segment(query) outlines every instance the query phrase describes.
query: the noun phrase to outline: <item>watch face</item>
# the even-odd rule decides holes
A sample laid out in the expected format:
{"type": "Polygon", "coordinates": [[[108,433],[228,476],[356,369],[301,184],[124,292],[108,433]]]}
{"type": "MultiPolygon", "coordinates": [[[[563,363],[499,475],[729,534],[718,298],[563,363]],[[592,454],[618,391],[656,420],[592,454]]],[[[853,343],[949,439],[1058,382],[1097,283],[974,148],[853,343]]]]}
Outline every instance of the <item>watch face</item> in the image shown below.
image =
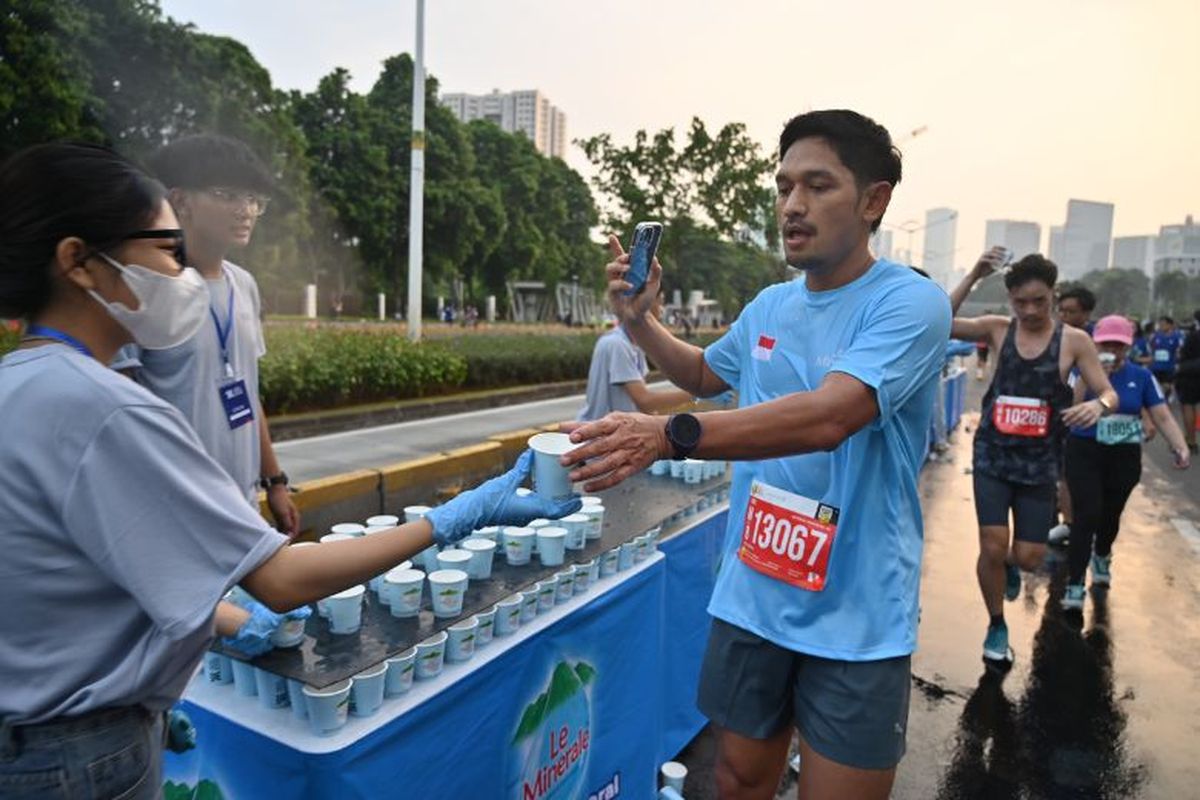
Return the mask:
{"type": "Polygon", "coordinates": [[[671,419],[671,438],[682,447],[692,450],[698,443],[701,432],[701,427],[698,419],[690,414],[678,414],[671,419]]]}

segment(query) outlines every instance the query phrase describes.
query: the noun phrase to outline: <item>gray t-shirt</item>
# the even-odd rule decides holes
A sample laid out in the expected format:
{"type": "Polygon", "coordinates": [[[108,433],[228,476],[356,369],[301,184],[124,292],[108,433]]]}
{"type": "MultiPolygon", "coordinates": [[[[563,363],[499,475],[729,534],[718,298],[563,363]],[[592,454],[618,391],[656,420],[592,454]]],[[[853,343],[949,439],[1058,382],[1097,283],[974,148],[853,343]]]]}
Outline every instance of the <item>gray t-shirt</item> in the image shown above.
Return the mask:
{"type": "Polygon", "coordinates": [[[224,361],[216,326],[210,317],[194,337],[183,344],[166,350],[139,350],[135,361],[124,349],[111,366],[115,369],[134,368],[139,382],[180,410],[198,434],[206,449],[236,482],[249,502],[255,505],[261,469],[259,380],[258,361],[267,352],[261,324],[261,303],[256,281],[247,271],[230,262],[223,262],[225,277],[208,283],[213,307],[223,326],[228,319],[229,288],[232,284],[234,321],[227,344],[230,362],[235,375],[244,381],[254,409],[255,420],[232,429],[219,394],[219,386],[226,381],[224,361]]]}
{"type": "Polygon", "coordinates": [[[214,635],[213,614],[219,599],[287,542],[244,502],[241,492],[209,455],[179,412],[132,381],[61,345],[11,352],[0,364],[0,609],[0,717],[28,723],[108,707],[141,704],[153,710],[165,709],[177,700],[214,635]]]}
{"type": "Polygon", "coordinates": [[[632,342],[620,326],[600,337],[595,346],[589,371],[586,403],[576,419],[588,421],[599,419],[613,411],[636,411],[637,407],[623,384],[633,381],[644,380],[648,370],[644,352],[632,342]]]}

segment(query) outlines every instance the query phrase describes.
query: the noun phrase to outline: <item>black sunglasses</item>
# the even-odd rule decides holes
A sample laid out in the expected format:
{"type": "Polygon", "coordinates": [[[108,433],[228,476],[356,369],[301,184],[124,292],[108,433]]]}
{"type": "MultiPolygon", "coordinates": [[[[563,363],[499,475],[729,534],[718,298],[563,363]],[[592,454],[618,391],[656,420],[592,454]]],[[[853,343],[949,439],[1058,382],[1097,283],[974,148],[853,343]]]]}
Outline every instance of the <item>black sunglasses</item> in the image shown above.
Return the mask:
{"type": "Polygon", "coordinates": [[[183,230],[179,228],[173,229],[151,229],[135,232],[126,236],[123,240],[142,239],[175,239],[177,242],[172,254],[177,263],[182,267],[187,267],[185,243],[183,230]]]}

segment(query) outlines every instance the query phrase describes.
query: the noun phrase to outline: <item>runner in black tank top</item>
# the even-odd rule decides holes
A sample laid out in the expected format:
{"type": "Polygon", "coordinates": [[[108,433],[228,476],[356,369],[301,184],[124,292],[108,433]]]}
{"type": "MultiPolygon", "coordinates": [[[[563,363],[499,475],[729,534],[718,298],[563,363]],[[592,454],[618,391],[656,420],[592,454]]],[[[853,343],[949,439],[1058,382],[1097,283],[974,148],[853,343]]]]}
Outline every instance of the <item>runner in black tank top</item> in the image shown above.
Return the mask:
{"type": "MultiPolygon", "coordinates": [[[[1099,362],[1096,350],[1087,334],[1056,322],[1051,317],[1058,268],[1040,255],[1029,255],[1013,265],[1004,278],[1014,319],[992,315],[973,319],[955,318],[952,336],[969,341],[987,341],[997,353],[995,375],[986,395],[974,443],[974,479],[976,510],[980,531],[980,553],[976,572],[990,621],[982,652],[988,666],[1007,666],[1013,658],[1003,617],[1003,598],[1016,599],[1021,590],[1020,568],[1035,569],[1043,562],[1047,530],[1052,525],[1062,442],[1068,425],[1092,424],[1117,403],[1099,362]],[[1072,405],[1072,392],[1063,379],[1064,372],[1076,367],[1098,399],[1072,405]],[[1026,352],[1035,351],[1028,359],[1019,351],[1022,341],[1026,352]],[[1014,525],[1010,534],[1010,511],[1014,525]]],[[[1007,256],[1001,247],[988,252],[950,297],[956,312],[975,282],[991,273],[1007,256]]]]}

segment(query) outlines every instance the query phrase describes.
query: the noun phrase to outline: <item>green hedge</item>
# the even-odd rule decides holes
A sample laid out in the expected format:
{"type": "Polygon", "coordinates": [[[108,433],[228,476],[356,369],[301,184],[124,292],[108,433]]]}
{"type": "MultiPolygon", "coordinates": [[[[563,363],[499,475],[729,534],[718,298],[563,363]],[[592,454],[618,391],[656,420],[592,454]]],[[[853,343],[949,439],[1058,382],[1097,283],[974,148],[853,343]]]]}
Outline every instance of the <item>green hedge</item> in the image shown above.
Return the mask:
{"type": "Polygon", "coordinates": [[[0,356],[2,356],[16,347],[20,338],[19,334],[15,331],[9,330],[5,324],[0,324],[0,356]]]}
{"type": "Polygon", "coordinates": [[[263,405],[268,414],[338,407],[363,403],[419,397],[450,392],[462,386],[467,372],[465,359],[433,344],[412,345],[394,332],[289,325],[267,327],[267,353],[260,364],[260,386],[263,405]]]}

